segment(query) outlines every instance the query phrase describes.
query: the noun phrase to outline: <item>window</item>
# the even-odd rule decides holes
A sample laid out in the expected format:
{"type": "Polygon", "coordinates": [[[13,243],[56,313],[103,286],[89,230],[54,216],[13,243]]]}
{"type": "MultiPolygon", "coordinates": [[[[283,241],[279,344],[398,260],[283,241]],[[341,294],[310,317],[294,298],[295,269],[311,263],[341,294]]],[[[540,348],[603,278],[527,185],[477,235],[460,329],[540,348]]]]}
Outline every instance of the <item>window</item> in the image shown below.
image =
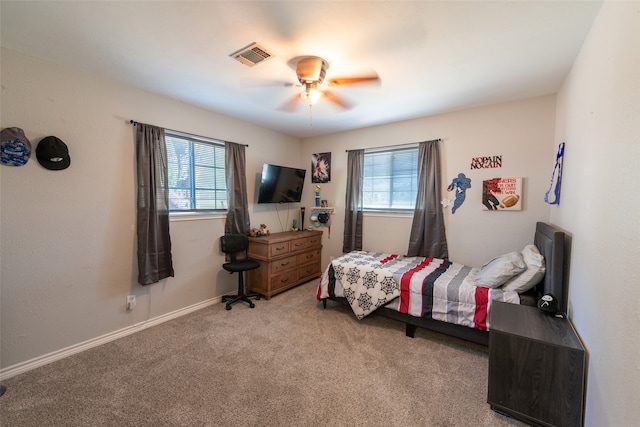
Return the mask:
{"type": "Polygon", "coordinates": [[[363,198],[363,206],[365,210],[382,210],[386,211],[407,210],[414,210],[417,192],[418,146],[405,147],[401,148],[378,150],[366,150],[364,157],[363,198]]]}
{"type": "Polygon", "coordinates": [[[195,212],[219,210],[226,210],[228,206],[227,201],[227,191],[225,175],[225,148],[224,143],[215,140],[166,130],[165,134],[168,162],[169,188],[169,207],[171,212],[195,212]]]}

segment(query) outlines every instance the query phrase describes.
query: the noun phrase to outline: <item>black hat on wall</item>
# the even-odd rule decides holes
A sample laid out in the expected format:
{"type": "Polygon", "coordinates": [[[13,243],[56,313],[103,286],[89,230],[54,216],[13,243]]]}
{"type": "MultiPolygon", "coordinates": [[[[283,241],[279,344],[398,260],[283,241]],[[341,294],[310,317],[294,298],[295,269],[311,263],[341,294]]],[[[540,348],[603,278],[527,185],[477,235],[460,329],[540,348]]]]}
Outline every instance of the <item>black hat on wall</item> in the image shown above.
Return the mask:
{"type": "Polygon", "coordinates": [[[68,168],[70,164],[70,158],[67,145],[61,140],[54,136],[47,136],[40,141],[36,149],[36,156],[39,163],[47,169],[54,170],[62,170],[68,168]]]}

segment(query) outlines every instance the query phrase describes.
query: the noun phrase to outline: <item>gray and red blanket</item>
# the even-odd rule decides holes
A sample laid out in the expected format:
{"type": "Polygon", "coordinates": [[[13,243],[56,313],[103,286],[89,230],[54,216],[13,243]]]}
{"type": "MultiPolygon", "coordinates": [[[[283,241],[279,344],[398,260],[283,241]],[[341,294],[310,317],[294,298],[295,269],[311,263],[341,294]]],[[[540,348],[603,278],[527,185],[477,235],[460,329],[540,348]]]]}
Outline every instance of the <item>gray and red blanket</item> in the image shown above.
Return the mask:
{"type": "Polygon", "coordinates": [[[392,254],[374,253],[354,251],[333,260],[325,270],[318,286],[317,299],[332,297],[345,297],[357,318],[361,319],[382,306],[417,317],[426,317],[482,330],[489,330],[488,313],[493,300],[519,304],[519,295],[515,292],[476,286],[474,279],[479,269],[442,259],[417,257],[408,257],[392,254]]]}

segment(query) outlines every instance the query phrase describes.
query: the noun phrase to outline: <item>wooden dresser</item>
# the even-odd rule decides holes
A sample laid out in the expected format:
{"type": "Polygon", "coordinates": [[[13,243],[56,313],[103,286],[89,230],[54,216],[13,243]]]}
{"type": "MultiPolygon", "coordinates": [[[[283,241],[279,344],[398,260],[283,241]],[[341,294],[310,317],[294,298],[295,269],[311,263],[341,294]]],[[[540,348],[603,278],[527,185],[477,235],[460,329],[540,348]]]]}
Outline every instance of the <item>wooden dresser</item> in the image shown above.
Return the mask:
{"type": "Polygon", "coordinates": [[[535,307],[499,302],[495,301],[490,312],[489,365],[488,402],[494,410],[504,413],[534,426],[548,426],[578,427],[582,426],[586,361],[585,350],[572,325],[566,318],[558,318],[544,313],[535,307]]]}
{"type": "Polygon", "coordinates": [[[321,263],[322,231],[300,231],[296,232],[288,232],[274,233],[267,236],[255,237],[249,237],[248,257],[261,263],[259,269],[247,271],[246,287],[248,291],[260,293],[265,296],[267,300],[276,294],[308,281],[321,275],[321,263]]]}

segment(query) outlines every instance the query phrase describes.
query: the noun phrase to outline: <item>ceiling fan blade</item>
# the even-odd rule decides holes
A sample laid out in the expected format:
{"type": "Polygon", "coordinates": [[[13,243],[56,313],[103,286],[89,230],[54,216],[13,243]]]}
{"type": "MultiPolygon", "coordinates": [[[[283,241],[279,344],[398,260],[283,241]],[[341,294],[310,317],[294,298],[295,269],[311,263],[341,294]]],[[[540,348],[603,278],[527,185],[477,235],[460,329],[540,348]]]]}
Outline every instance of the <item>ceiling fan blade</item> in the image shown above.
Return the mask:
{"type": "Polygon", "coordinates": [[[279,81],[258,81],[254,82],[243,83],[241,86],[243,88],[255,89],[256,88],[281,87],[288,87],[301,86],[301,85],[289,82],[279,81]]]}
{"type": "Polygon", "coordinates": [[[291,112],[295,111],[302,100],[301,95],[297,94],[294,96],[279,108],[279,110],[287,112],[291,112]]]}
{"type": "Polygon", "coordinates": [[[352,108],[353,105],[337,95],[332,91],[325,90],[323,94],[326,99],[331,102],[343,108],[348,109],[352,108]]]}
{"type": "Polygon", "coordinates": [[[364,83],[375,83],[380,82],[380,77],[376,74],[372,74],[374,75],[351,77],[342,77],[332,78],[327,81],[330,86],[345,85],[364,83]]]}

